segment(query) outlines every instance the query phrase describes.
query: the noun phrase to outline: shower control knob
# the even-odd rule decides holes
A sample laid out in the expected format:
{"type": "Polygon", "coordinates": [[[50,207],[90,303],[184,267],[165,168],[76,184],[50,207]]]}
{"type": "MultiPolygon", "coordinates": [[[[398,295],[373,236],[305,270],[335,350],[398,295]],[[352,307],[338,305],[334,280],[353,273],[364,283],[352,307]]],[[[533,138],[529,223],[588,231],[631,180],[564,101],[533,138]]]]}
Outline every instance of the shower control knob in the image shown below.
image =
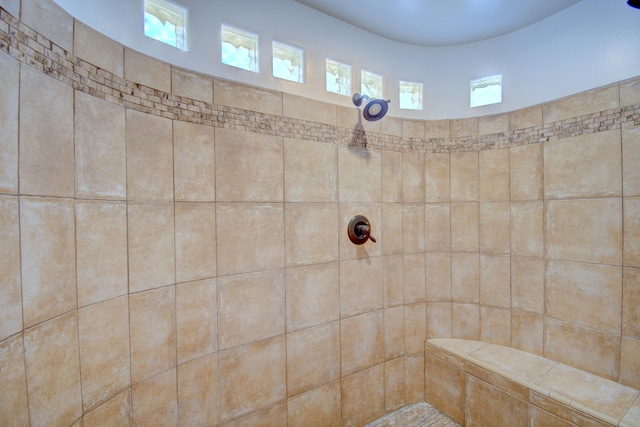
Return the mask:
{"type": "Polygon", "coordinates": [[[378,241],[371,235],[371,226],[368,219],[362,215],[355,215],[350,221],[348,227],[348,235],[351,241],[355,244],[360,245],[366,243],[367,240],[371,240],[374,243],[378,241]]]}

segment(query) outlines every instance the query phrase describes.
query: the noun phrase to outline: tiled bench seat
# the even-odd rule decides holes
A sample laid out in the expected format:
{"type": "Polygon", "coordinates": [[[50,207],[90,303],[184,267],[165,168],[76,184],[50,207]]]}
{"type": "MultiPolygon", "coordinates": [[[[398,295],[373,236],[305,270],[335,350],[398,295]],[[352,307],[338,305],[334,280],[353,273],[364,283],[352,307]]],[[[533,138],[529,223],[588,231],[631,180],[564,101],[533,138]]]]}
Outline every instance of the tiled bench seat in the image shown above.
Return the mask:
{"type": "Polygon", "coordinates": [[[543,357],[508,347],[471,340],[434,338],[427,340],[425,347],[425,400],[445,413],[462,425],[491,427],[542,426],[640,426],[640,391],[543,357]]]}

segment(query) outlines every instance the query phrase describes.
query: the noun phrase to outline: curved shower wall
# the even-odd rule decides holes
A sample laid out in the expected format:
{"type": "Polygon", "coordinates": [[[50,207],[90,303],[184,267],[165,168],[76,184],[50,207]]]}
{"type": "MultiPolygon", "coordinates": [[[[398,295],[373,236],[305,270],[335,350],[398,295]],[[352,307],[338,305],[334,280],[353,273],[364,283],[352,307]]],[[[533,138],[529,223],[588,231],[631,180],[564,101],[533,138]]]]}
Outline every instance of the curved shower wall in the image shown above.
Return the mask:
{"type": "Polygon", "coordinates": [[[0,281],[0,392],[2,425],[256,425],[315,425],[361,425],[401,406],[424,400],[424,340],[428,337],[460,337],[504,344],[554,359],[640,389],[640,330],[637,323],[640,294],[640,178],[635,167],[640,159],[640,77],[540,105],[494,116],[434,121],[385,118],[377,122],[361,122],[357,109],[245,85],[178,68],[121,46],[77,21],[62,30],[74,53],[44,35],[53,33],[42,14],[65,14],[48,1],[22,2],[22,23],[0,8],[0,281]],[[348,241],[347,224],[358,213],[369,218],[377,241],[357,246],[348,241]]]}

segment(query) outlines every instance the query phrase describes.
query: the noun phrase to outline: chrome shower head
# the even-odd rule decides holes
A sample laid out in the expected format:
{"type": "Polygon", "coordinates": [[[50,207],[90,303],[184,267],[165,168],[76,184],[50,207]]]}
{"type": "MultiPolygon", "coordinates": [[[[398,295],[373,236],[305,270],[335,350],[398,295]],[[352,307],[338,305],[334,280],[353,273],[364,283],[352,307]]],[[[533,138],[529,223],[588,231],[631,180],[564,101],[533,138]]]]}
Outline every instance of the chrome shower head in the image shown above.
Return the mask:
{"type": "Polygon", "coordinates": [[[363,94],[356,93],[352,96],[352,100],[355,105],[359,107],[365,99],[367,101],[366,105],[363,111],[363,117],[368,121],[375,121],[379,120],[385,116],[388,110],[388,104],[391,100],[375,99],[363,94]]]}

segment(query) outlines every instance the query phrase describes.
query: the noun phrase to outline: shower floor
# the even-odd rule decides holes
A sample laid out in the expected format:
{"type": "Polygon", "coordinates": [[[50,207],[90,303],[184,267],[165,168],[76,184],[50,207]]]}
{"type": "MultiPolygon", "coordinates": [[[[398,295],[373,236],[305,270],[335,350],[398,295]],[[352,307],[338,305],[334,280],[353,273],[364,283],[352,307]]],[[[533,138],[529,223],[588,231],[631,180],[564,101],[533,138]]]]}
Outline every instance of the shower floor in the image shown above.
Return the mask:
{"type": "Polygon", "coordinates": [[[366,425],[365,427],[460,427],[460,425],[448,417],[436,408],[425,402],[421,402],[407,406],[386,415],[366,425]]]}

